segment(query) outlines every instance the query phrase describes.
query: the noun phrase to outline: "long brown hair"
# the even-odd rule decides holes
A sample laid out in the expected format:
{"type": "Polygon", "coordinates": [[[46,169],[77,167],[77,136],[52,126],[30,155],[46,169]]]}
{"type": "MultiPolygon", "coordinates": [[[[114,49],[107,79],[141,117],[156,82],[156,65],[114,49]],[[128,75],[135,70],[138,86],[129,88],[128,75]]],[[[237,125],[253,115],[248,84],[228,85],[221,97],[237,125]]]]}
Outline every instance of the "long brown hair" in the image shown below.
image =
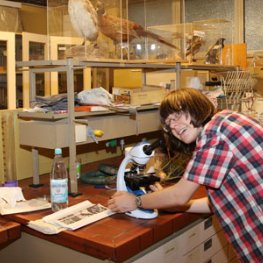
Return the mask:
{"type": "MultiPolygon", "coordinates": [[[[211,120],[212,117],[215,113],[215,108],[212,102],[200,91],[195,89],[187,88],[183,88],[170,92],[162,101],[160,107],[160,111],[161,123],[165,126],[165,121],[170,114],[176,113],[180,113],[189,114],[192,123],[194,127],[201,127],[211,120]]],[[[175,137],[169,132],[165,136],[166,138],[168,134],[168,147],[173,151],[182,151],[188,153],[192,151],[195,147],[195,143],[189,144],[188,145],[182,142],[175,137]]]]}

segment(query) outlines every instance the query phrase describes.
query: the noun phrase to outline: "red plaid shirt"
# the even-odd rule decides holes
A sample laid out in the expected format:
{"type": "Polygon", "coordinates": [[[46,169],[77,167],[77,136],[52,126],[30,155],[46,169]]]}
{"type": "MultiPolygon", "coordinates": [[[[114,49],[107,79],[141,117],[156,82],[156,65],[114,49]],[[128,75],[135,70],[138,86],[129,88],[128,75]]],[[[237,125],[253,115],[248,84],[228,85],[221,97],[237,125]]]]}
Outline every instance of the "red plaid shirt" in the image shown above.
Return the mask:
{"type": "Polygon", "coordinates": [[[229,241],[233,246],[240,261],[249,263],[256,262],[263,262],[263,126],[255,120],[236,112],[225,110],[215,115],[211,121],[206,125],[197,140],[197,146],[193,155],[185,171],[184,177],[189,180],[206,186],[209,199],[212,205],[215,214],[219,220],[229,241]]]}

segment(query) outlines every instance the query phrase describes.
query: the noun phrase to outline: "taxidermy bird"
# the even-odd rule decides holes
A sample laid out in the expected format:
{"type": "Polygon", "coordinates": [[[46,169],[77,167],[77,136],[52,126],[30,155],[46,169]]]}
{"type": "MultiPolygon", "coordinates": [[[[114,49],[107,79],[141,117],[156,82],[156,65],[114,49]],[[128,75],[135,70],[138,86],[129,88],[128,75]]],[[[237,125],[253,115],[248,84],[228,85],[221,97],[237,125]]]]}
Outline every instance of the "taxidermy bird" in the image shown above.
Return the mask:
{"type": "Polygon", "coordinates": [[[192,60],[195,61],[195,60],[194,56],[200,51],[201,47],[204,43],[204,38],[196,35],[192,35],[187,41],[186,56],[187,57],[191,56],[192,60]]]}
{"type": "Polygon", "coordinates": [[[220,58],[223,47],[224,49],[224,44],[225,38],[219,38],[214,45],[211,46],[206,54],[205,59],[205,63],[210,64],[216,64],[220,63],[220,58]]]}
{"type": "Polygon", "coordinates": [[[86,40],[93,41],[97,40],[99,30],[98,26],[97,13],[94,7],[89,0],[69,0],[68,5],[68,11],[71,22],[73,27],[79,35],[83,37],[84,39],[83,45],[84,44],[86,40]]]}
{"type": "Polygon", "coordinates": [[[98,1],[96,10],[98,15],[98,21],[100,32],[111,39],[116,43],[126,42],[130,42],[134,39],[142,37],[149,37],[174,49],[180,49],[177,47],[160,36],[154,33],[144,29],[142,26],[132,21],[114,16],[108,15],[105,10],[103,2],[98,1]]]}

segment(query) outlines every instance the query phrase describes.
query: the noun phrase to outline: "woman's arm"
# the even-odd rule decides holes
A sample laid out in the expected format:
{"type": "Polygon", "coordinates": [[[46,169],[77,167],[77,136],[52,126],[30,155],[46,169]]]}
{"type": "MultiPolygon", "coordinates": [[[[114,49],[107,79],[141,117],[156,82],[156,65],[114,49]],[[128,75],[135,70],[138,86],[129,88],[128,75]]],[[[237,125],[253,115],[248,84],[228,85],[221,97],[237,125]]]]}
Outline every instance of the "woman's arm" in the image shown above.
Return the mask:
{"type": "MultiPolygon", "coordinates": [[[[159,209],[175,207],[179,206],[182,207],[187,205],[192,196],[199,186],[198,184],[187,180],[182,177],[179,182],[172,186],[163,189],[159,191],[154,192],[142,195],[141,198],[141,207],[147,209],[159,209]]],[[[115,193],[109,201],[108,206],[112,211],[117,212],[124,212],[131,211],[137,208],[136,201],[136,196],[130,193],[124,191],[115,193]]]]}
{"type": "MultiPolygon", "coordinates": [[[[207,197],[205,197],[198,199],[194,199],[190,200],[187,204],[183,206],[179,206],[171,208],[165,209],[166,211],[173,212],[178,212],[178,211],[194,213],[211,213],[211,209],[209,203],[209,201],[207,197]]],[[[156,184],[150,186],[150,189],[155,192],[160,191],[163,189],[163,188],[161,184],[157,182],[156,184]]]]}
{"type": "Polygon", "coordinates": [[[212,212],[209,205],[209,201],[207,197],[205,197],[203,198],[190,200],[187,204],[183,206],[179,206],[171,208],[165,209],[166,211],[171,212],[180,212],[199,213],[210,213],[212,212]]]}

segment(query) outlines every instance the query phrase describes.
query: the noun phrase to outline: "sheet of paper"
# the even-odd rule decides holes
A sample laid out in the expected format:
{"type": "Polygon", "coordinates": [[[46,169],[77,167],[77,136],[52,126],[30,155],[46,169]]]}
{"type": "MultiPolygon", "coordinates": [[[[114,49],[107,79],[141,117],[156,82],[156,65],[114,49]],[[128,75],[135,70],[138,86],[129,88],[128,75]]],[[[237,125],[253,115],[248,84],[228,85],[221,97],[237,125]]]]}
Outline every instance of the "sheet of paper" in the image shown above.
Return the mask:
{"type": "Polygon", "coordinates": [[[0,208],[3,207],[7,206],[11,207],[15,207],[17,202],[21,201],[25,201],[25,199],[22,192],[22,188],[20,187],[0,187],[0,208]]]}
{"type": "Polygon", "coordinates": [[[46,200],[41,198],[39,199],[34,199],[17,202],[16,201],[16,205],[13,207],[9,205],[1,206],[0,209],[1,215],[4,215],[18,213],[28,212],[46,209],[51,207],[51,204],[46,200]]]}
{"type": "Polygon", "coordinates": [[[29,227],[33,229],[42,233],[50,235],[55,234],[57,234],[62,231],[66,230],[67,229],[57,226],[44,222],[44,220],[43,219],[39,219],[37,220],[31,221],[26,225],[29,227]]]}

